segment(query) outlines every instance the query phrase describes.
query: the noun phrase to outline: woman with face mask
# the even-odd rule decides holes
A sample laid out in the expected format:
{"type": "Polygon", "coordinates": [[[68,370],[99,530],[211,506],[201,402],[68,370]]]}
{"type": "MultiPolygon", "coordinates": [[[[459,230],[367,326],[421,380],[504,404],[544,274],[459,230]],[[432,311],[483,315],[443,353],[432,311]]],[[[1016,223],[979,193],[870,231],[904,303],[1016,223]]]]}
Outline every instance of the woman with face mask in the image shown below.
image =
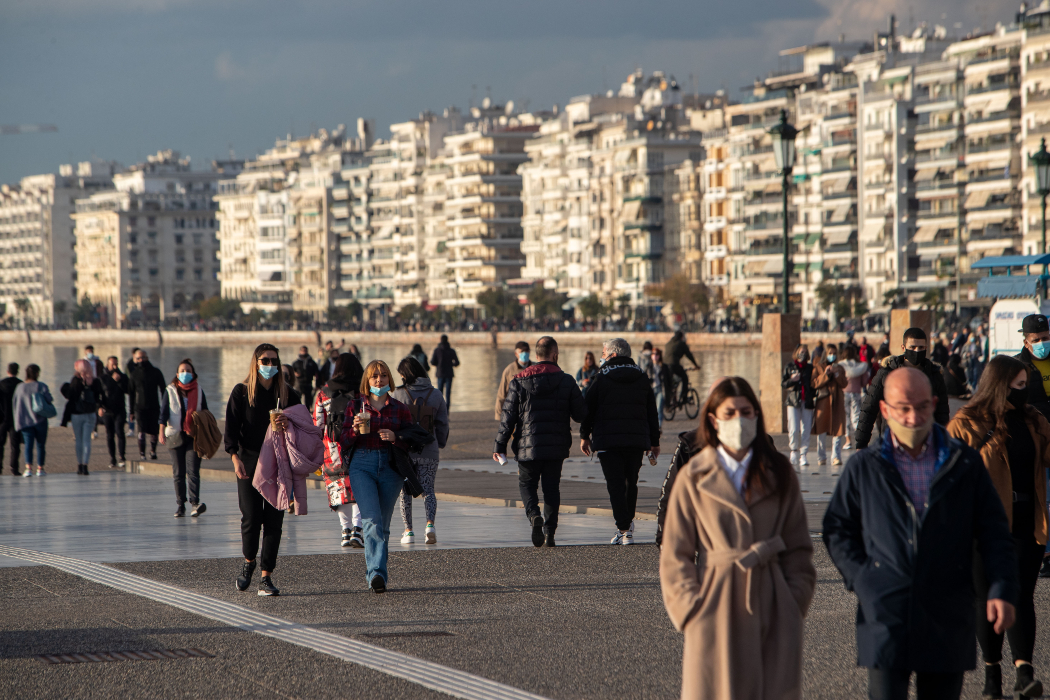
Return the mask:
{"type": "Polygon", "coordinates": [[[660,564],[661,586],[666,609],[675,627],[685,633],[681,698],[739,697],[744,698],[796,698],[801,696],[803,619],[813,596],[816,573],[812,562],[813,550],[798,480],[788,460],[776,450],[766,430],[760,404],[750,385],[740,377],[729,377],[716,384],[702,410],[698,434],[705,447],[681,469],[672,489],[664,525],[660,564]]]}
{"type": "Polygon", "coordinates": [[[812,433],[817,436],[817,455],[818,465],[824,466],[827,460],[825,435],[832,438],[832,466],[838,466],[842,464],[841,454],[843,437],[845,433],[846,417],[844,390],[848,383],[845,369],[836,363],[838,359],[838,347],[834,344],[829,344],[825,350],[825,354],[815,358],[813,364],[813,387],[815,391],[815,404],[812,433]]]}
{"type": "Polygon", "coordinates": [[[176,375],[167,386],[161,408],[159,427],[160,443],[168,446],[173,462],[173,475],[177,504],[176,518],[184,517],[187,498],[187,478],[189,483],[188,500],[192,508],[191,517],[197,517],[205,512],[206,506],[200,499],[200,473],[201,457],[194,451],[194,436],[195,432],[194,413],[208,409],[206,397],[197,382],[197,375],[190,359],[186,357],[178,366],[176,375]]]}
{"type": "Polygon", "coordinates": [[[374,595],[384,593],[389,580],[387,566],[390,524],[395,505],[405,481],[392,466],[391,446],[395,445],[407,451],[408,446],[397,438],[396,432],[415,423],[407,406],[388,395],[392,388],[391,373],[385,362],[376,359],[366,366],[359,389],[360,397],[348,405],[340,441],[344,460],[348,461],[350,485],[361,512],[365,549],[367,586],[374,595]]]}
{"type": "Polygon", "coordinates": [[[813,365],[809,363],[810,358],[808,346],[800,343],[795,349],[792,361],[785,365],[782,376],[782,386],[787,389],[785,400],[787,415],[789,437],[790,459],[791,464],[800,467],[808,467],[808,451],[815,404],[815,391],[813,387],[813,365]]]}
{"type": "Polygon", "coordinates": [[[237,480],[238,500],[241,513],[242,554],[245,560],[236,582],[238,591],[246,591],[251,582],[258,554],[261,561],[260,596],[275,596],[280,594],[271,579],[281,540],[285,511],[274,508],[262,496],[252,483],[268,428],[281,431],[287,429],[288,419],[277,411],[302,402],[299,393],[284,382],[278,350],[273,344],[265,343],[258,346],[252,354],[248,376],[233,388],[227,405],[224,438],[225,451],[231,456],[237,480]]]}
{"type": "MultiPolygon", "coordinates": [[[[1034,653],[1036,618],[1034,604],[1034,591],[1047,540],[1048,516],[1046,497],[1046,469],[1050,464],[1050,424],[1042,414],[1028,404],[1028,370],[1020,360],[999,354],[990,361],[970,402],[958,411],[947,427],[948,432],[979,451],[1004,506],[1012,530],[1021,590],[1016,607],[1016,623],[1006,631],[1014,661],[1016,679],[1013,688],[1023,697],[1041,697],[1042,682],[1035,678],[1032,662],[1034,653]]],[[[1003,635],[996,633],[984,614],[988,591],[983,566],[975,554],[974,568],[977,599],[977,634],[985,664],[985,697],[1002,697],[1002,657],[1003,635]]]]}

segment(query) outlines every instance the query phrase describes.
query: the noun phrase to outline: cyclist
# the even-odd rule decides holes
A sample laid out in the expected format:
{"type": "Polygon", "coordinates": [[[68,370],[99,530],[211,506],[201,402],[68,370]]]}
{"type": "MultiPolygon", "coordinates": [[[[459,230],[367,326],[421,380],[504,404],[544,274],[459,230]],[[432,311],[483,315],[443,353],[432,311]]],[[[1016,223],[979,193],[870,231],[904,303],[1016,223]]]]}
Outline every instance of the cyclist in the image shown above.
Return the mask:
{"type": "Polygon", "coordinates": [[[681,330],[677,330],[664,348],[664,361],[669,371],[669,375],[667,387],[667,397],[674,400],[671,384],[673,375],[681,378],[680,395],[677,402],[680,406],[685,404],[689,386],[689,379],[686,370],[681,363],[683,357],[689,358],[695,369],[699,369],[699,365],[692,354],[681,330]]]}

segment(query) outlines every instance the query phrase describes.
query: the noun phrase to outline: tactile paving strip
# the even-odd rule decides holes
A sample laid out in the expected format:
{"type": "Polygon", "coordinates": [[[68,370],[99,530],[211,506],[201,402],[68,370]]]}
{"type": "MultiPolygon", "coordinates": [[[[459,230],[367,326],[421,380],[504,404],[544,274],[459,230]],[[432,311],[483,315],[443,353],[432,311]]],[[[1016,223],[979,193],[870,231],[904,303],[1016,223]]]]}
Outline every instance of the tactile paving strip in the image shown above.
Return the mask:
{"type": "Polygon", "coordinates": [[[158,660],[196,658],[214,658],[215,655],[197,648],[187,649],[167,649],[163,650],[88,652],[76,652],[53,654],[39,654],[32,657],[47,664],[63,664],[124,661],[158,660]]]}

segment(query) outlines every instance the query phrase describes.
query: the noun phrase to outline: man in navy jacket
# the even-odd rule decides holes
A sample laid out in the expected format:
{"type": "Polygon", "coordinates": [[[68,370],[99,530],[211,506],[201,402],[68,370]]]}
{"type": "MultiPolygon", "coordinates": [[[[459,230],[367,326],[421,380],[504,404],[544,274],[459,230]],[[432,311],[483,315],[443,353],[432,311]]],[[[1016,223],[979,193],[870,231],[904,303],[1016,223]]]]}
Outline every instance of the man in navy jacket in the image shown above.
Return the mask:
{"type": "Polygon", "coordinates": [[[964,671],[975,668],[975,613],[972,574],[975,543],[990,585],[985,611],[998,634],[1012,625],[1018,588],[1014,550],[1005,511],[977,451],[953,438],[933,420],[936,401],[929,379],[919,369],[901,368],[888,374],[880,410],[888,426],[880,441],[853,456],[845,468],[823,520],[824,542],[845,583],[858,596],[857,631],[858,665],[869,667],[869,697],[878,700],[905,700],[910,676],[915,671],[918,699],[960,697],[964,671]]]}

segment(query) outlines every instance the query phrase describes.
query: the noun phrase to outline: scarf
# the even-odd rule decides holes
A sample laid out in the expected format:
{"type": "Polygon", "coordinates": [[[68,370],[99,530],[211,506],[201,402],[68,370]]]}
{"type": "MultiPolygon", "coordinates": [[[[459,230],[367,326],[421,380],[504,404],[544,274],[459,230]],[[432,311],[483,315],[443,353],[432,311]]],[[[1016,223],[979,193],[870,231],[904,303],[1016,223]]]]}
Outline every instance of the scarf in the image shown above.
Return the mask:
{"type": "MultiPolygon", "coordinates": [[[[807,397],[806,394],[806,386],[804,382],[800,382],[799,386],[800,388],[800,400],[805,401],[807,397]]],[[[807,363],[805,363],[795,360],[795,364],[798,369],[801,376],[805,367],[807,363]]]]}
{"type": "Polygon", "coordinates": [[[185,393],[187,400],[187,404],[185,414],[183,418],[182,431],[193,437],[195,430],[193,416],[197,410],[199,405],[199,394],[197,381],[193,380],[188,384],[184,384],[176,379],[175,384],[178,389],[185,393]]]}

